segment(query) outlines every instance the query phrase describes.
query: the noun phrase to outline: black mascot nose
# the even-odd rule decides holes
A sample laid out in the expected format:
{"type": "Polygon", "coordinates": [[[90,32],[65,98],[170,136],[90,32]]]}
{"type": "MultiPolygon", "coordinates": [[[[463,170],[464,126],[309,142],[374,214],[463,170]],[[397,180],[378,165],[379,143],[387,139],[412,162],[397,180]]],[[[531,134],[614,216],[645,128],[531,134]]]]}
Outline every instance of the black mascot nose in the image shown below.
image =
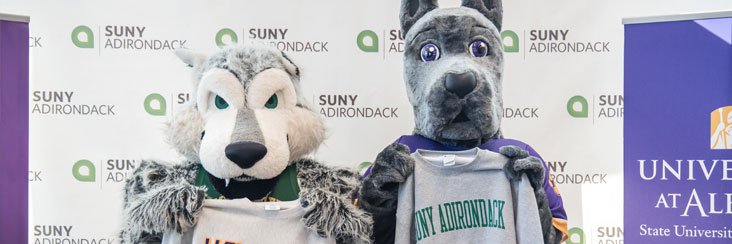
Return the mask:
{"type": "Polygon", "coordinates": [[[458,74],[452,73],[448,73],[445,80],[445,86],[448,91],[456,95],[461,99],[474,90],[476,86],[476,81],[475,77],[471,71],[467,73],[458,74]]]}
{"type": "Polygon", "coordinates": [[[262,159],[267,153],[267,149],[264,145],[254,142],[235,142],[237,143],[232,143],[226,146],[225,150],[225,154],[227,158],[236,164],[240,167],[244,169],[252,167],[255,163],[262,159]]]}

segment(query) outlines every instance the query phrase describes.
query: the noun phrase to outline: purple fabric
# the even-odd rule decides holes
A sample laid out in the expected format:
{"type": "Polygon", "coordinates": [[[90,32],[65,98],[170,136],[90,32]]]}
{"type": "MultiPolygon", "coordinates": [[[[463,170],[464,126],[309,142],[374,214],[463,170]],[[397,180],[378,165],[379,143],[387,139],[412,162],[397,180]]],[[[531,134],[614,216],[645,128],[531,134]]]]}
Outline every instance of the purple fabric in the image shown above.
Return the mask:
{"type": "Polygon", "coordinates": [[[732,46],[726,41],[732,38],[721,38],[717,35],[732,32],[706,28],[710,26],[720,24],[732,29],[729,19],[705,19],[703,27],[696,21],[681,21],[625,25],[624,72],[624,194],[624,215],[625,243],[732,243],[730,238],[689,237],[682,231],[682,227],[699,231],[731,229],[732,217],[728,214],[708,214],[714,211],[726,211],[728,206],[725,197],[720,197],[732,190],[732,182],[723,180],[725,172],[720,161],[712,170],[713,159],[732,159],[732,150],[710,150],[710,113],[719,108],[732,105],[732,46]],[[675,168],[677,160],[681,160],[682,166],[679,171],[681,179],[669,175],[672,169],[662,168],[662,160],[668,161],[669,168],[675,168]],[[696,192],[698,201],[707,217],[703,216],[697,207],[690,206],[688,216],[682,216],[692,200],[692,192],[696,192]],[[702,167],[698,162],[690,167],[687,160],[705,160],[707,169],[702,167]],[[659,228],[670,230],[668,235],[651,234],[649,227],[660,233],[659,228]],[[647,179],[643,179],[640,170],[642,165],[639,160],[647,160],[644,167],[647,179]],[[672,208],[672,194],[680,194],[672,208]],[[668,204],[659,203],[661,195],[665,197],[668,204]],[[658,160],[658,166],[654,167],[650,160],[658,160]],[[709,180],[702,172],[709,169],[709,180]],[[676,225],[683,236],[677,237],[676,225]],[[697,179],[687,180],[693,174],[697,179]],[[668,179],[662,179],[662,174],[667,175],[668,179]],[[654,176],[648,177],[652,172],[657,172],[654,176]]]}
{"type": "MultiPolygon", "coordinates": [[[[418,149],[442,151],[453,151],[466,150],[470,148],[457,147],[440,144],[440,143],[418,135],[403,135],[395,142],[408,146],[411,154],[418,149]]],[[[565,220],[567,220],[566,212],[563,206],[563,199],[554,190],[548,181],[549,177],[549,170],[545,163],[544,165],[545,170],[544,189],[547,194],[549,204],[553,217],[565,220]]],[[[543,158],[531,147],[529,145],[517,140],[511,139],[495,139],[478,146],[479,148],[495,152],[497,152],[501,147],[510,145],[519,147],[528,151],[530,155],[537,157],[543,161],[543,158]]],[[[371,166],[366,171],[363,177],[371,174],[371,166]]]]}
{"type": "MultiPolygon", "coordinates": [[[[466,150],[470,148],[457,147],[440,144],[440,143],[418,135],[403,135],[395,142],[408,146],[411,153],[415,152],[417,149],[443,151],[453,151],[466,150]]],[[[548,183],[549,175],[549,170],[544,163],[545,172],[544,187],[547,194],[549,205],[551,209],[553,217],[566,220],[567,216],[563,204],[561,196],[557,195],[552,186],[548,183]]],[[[528,151],[530,155],[540,158],[543,161],[540,155],[532,148],[528,145],[520,141],[511,139],[495,139],[478,146],[478,148],[496,152],[498,152],[499,148],[510,145],[518,147],[528,151]]]]}
{"type": "Polygon", "coordinates": [[[3,243],[28,243],[28,130],[28,102],[29,86],[28,81],[29,49],[28,39],[29,31],[27,23],[0,20],[0,138],[2,145],[0,145],[0,164],[2,168],[0,172],[0,238],[3,243]]]}

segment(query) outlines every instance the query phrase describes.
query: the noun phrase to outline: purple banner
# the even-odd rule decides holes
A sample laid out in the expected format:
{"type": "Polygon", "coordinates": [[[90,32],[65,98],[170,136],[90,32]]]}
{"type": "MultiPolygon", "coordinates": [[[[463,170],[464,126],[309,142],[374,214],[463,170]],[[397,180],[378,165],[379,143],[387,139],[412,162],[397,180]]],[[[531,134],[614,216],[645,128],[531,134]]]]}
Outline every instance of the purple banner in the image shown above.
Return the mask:
{"type": "Polygon", "coordinates": [[[29,79],[28,75],[29,57],[29,32],[28,23],[2,20],[0,15],[0,143],[0,164],[2,168],[0,172],[0,240],[4,243],[28,243],[28,121],[29,113],[28,109],[29,79]]]}
{"type": "Polygon", "coordinates": [[[732,18],[695,20],[625,25],[624,89],[625,95],[624,142],[624,218],[625,243],[732,243],[732,18]]]}

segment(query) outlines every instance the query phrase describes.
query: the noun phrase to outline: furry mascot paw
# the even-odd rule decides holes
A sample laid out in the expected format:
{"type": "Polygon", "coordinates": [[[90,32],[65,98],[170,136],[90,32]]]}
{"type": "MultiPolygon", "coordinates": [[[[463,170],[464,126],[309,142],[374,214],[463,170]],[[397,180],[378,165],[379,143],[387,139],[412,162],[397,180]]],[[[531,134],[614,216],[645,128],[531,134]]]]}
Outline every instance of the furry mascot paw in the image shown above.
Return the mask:
{"type": "Polygon", "coordinates": [[[413,134],[400,137],[395,143],[406,145],[407,150],[392,154],[401,156],[384,156],[383,151],[364,177],[359,204],[364,209],[372,213],[375,223],[374,230],[376,243],[393,243],[395,227],[394,207],[396,203],[393,185],[408,175],[408,160],[403,158],[418,149],[445,151],[465,150],[477,147],[484,150],[500,152],[510,158],[507,175],[513,178],[525,172],[535,192],[546,243],[556,243],[562,239],[561,231],[567,232],[566,216],[560,194],[547,179],[540,156],[528,145],[517,140],[504,138],[501,128],[503,112],[503,94],[502,85],[504,54],[501,32],[503,12],[501,0],[462,0],[459,7],[439,8],[437,0],[401,0],[399,18],[404,41],[404,74],[407,96],[413,108],[415,125],[413,134]]]}
{"type": "Polygon", "coordinates": [[[300,204],[306,211],[303,221],[306,227],[322,236],[333,235],[341,243],[371,243],[371,237],[373,222],[371,216],[356,207],[352,202],[342,196],[355,196],[359,184],[358,173],[349,170],[341,169],[330,170],[324,166],[308,159],[304,159],[297,162],[299,170],[298,177],[301,181],[300,204]]]}
{"type": "Polygon", "coordinates": [[[343,233],[336,236],[340,243],[371,243],[370,237],[367,233],[371,233],[372,223],[370,216],[363,212],[358,210],[356,206],[348,202],[337,200],[341,198],[338,194],[319,189],[304,190],[301,194],[301,206],[307,210],[303,220],[307,227],[324,237],[331,233],[343,233]]]}
{"type": "Polygon", "coordinates": [[[192,185],[187,179],[187,175],[178,173],[187,171],[185,166],[171,166],[166,164],[149,161],[142,161],[133,172],[133,177],[127,180],[125,185],[124,214],[127,218],[120,234],[121,243],[156,242],[160,242],[160,236],[155,234],[170,230],[182,231],[194,225],[205,195],[205,188],[192,185]]]}
{"type": "Polygon", "coordinates": [[[530,156],[529,152],[516,146],[510,146],[504,146],[499,149],[499,153],[505,156],[509,159],[504,168],[506,175],[511,181],[520,180],[522,174],[526,174],[529,180],[531,185],[534,189],[534,193],[539,211],[540,218],[544,239],[544,243],[551,244],[558,243],[562,240],[561,233],[558,240],[552,224],[552,214],[548,204],[546,193],[543,188],[543,184],[545,175],[545,169],[542,161],[538,158],[534,156],[530,156]]]}
{"type": "Polygon", "coordinates": [[[511,145],[509,146],[504,146],[499,149],[499,153],[505,156],[509,159],[507,163],[504,167],[504,171],[510,180],[520,180],[522,174],[526,174],[531,182],[531,186],[535,188],[542,188],[543,186],[545,172],[543,163],[539,158],[529,155],[528,151],[522,149],[516,146],[511,145]]]}
{"type": "Polygon", "coordinates": [[[371,169],[372,174],[364,179],[363,189],[360,195],[361,199],[361,206],[371,212],[377,212],[391,213],[396,212],[398,191],[399,185],[404,182],[413,173],[415,161],[411,156],[408,146],[396,143],[393,143],[381,151],[378,155],[371,169]]]}
{"type": "Polygon", "coordinates": [[[247,43],[239,46],[230,46],[208,56],[187,50],[176,50],[176,55],[194,71],[192,99],[189,105],[173,116],[166,129],[167,142],[187,159],[183,162],[173,163],[143,160],[125,184],[122,229],[120,233],[121,243],[159,242],[163,233],[182,233],[196,225],[205,199],[234,199],[247,198],[253,201],[291,201],[299,199],[310,206],[302,220],[304,227],[342,243],[370,243],[372,217],[352,204],[359,181],[358,173],[345,169],[330,168],[305,157],[317,149],[324,139],[325,131],[322,118],[307,105],[307,99],[300,94],[299,84],[300,70],[286,55],[275,48],[264,44],[247,43]]]}
{"type": "Polygon", "coordinates": [[[409,176],[413,173],[415,160],[411,157],[409,147],[398,143],[393,143],[380,152],[371,167],[371,174],[367,175],[363,182],[362,187],[359,193],[359,207],[370,213],[373,217],[374,226],[373,229],[375,243],[394,243],[394,225],[396,221],[396,213],[399,184],[405,182],[409,176]]]}

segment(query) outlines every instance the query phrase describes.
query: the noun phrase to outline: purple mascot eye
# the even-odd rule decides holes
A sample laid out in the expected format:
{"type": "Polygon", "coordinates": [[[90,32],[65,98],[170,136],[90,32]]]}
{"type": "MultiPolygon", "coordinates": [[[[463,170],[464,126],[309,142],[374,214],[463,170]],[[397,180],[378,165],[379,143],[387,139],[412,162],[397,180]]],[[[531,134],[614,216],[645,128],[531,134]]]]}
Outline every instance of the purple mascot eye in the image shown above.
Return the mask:
{"type": "Polygon", "coordinates": [[[470,50],[472,55],[476,57],[483,57],[487,56],[488,52],[488,44],[484,41],[480,40],[476,40],[470,43],[470,50]]]}
{"type": "Polygon", "coordinates": [[[430,43],[423,45],[420,52],[421,61],[428,62],[436,60],[440,58],[440,51],[438,47],[434,44],[430,43]]]}

